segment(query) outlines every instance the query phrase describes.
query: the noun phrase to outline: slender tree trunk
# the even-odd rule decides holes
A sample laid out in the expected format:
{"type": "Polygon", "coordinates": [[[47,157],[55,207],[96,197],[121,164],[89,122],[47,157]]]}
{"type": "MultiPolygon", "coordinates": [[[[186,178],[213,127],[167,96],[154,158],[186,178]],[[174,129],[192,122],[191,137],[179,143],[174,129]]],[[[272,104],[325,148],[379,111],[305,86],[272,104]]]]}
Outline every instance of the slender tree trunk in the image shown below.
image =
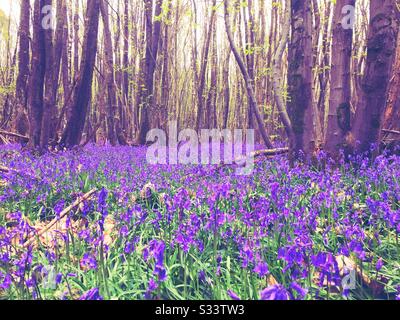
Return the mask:
{"type": "Polygon", "coordinates": [[[226,0],[224,2],[225,22],[226,30],[230,45],[233,53],[239,66],[245,82],[248,96],[249,104],[253,114],[256,118],[261,135],[265,144],[269,148],[273,148],[273,145],[267,134],[260,114],[258,108],[251,79],[250,78],[241,56],[234,43],[234,40],[231,29],[229,13],[229,5],[230,1],[226,0]]]}
{"type": "Polygon", "coordinates": [[[216,128],[217,126],[216,110],[217,88],[218,82],[217,84],[218,78],[218,70],[217,63],[218,65],[217,46],[217,31],[216,18],[214,17],[211,27],[212,31],[211,52],[211,68],[210,85],[207,98],[207,124],[206,124],[208,128],[216,128]]]}
{"type": "Polygon", "coordinates": [[[210,20],[208,27],[208,31],[206,33],[206,39],[204,43],[203,52],[199,77],[198,90],[197,88],[198,106],[196,122],[196,130],[198,131],[202,126],[202,120],[204,116],[204,104],[205,98],[204,93],[206,81],[206,75],[208,63],[209,55],[209,51],[211,42],[213,26],[215,18],[216,13],[215,8],[216,4],[216,0],[212,0],[212,6],[210,20]]]}
{"type": "Polygon", "coordinates": [[[111,34],[109,23],[108,3],[104,0],[101,0],[100,7],[102,17],[104,32],[104,40],[105,62],[105,66],[107,93],[107,135],[109,142],[113,145],[117,145],[117,138],[115,124],[115,117],[117,110],[117,103],[115,85],[114,69],[113,50],[111,34]]]}
{"type": "Polygon", "coordinates": [[[73,19],[74,29],[74,55],[73,59],[74,73],[74,77],[75,79],[77,75],[79,70],[79,37],[80,39],[79,32],[79,10],[80,6],[79,4],[79,0],[75,0],[75,10],[73,19]]]}
{"type": "Polygon", "coordinates": [[[293,145],[295,139],[293,130],[290,119],[288,115],[285,102],[283,96],[283,91],[282,76],[283,72],[282,67],[282,58],[289,39],[291,19],[290,15],[291,9],[291,0],[287,0],[284,16],[284,20],[282,30],[282,36],[274,57],[273,60],[273,86],[275,99],[281,120],[284,126],[290,145],[293,145]]]}
{"type": "Polygon", "coordinates": [[[29,1],[22,1],[20,9],[19,43],[18,58],[18,74],[16,84],[16,104],[13,127],[17,133],[24,136],[28,133],[29,125],[27,115],[28,87],[29,69],[30,56],[29,51],[30,45],[29,41],[30,35],[30,5],[29,1]]]}
{"type": "MultiPolygon", "coordinates": [[[[55,59],[53,39],[53,32],[52,28],[44,28],[45,48],[45,87],[43,105],[43,112],[41,121],[40,142],[40,148],[43,152],[46,150],[49,142],[50,134],[52,125],[51,124],[55,111],[56,106],[55,105],[56,101],[55,97],[57,90],[57,82],[55,78],[55,59]]],[[[42,0],[42,7],[48,5],[52,5],[52,0],[42,0]]]]}
{"type": "Polygon", "coordinates": [[[223,102],[224,100],[224,107],[223,124],[223,128],[228,128],[229,115],[230,107],[230,84],[229,71],[231,54],[231,50],[229,47],[227,50],[226,57],[224,63],[223,78],[224,94],[223,92],[224,97],[223,102]]]}
{"type": "Polygon", "coordinates": [[[42,16],[41,11],[43,2],[40,0],[35,0],[33,14],[33,30],[32,53],[32,67],[29,88],[29,101],[30,137],[29,146],[35,148],[40,146],[41,127],[42,123],[43,109],[43,99],[46,61],[46,46],[45,31],[42,27],[42,16]]]}
{"type": "MultiPolygon", "coordinates": [[[[170,83],[169,56],[169,25],[165,23],[164,28],[163,55],[163,63],[161,85],[161,109],[160,124],[160,128],[166,129],[166,127],[168,120],[169,109],[170,87],[170,83]]],[[[169,2],[168,14],[167,15],[167,20],[170,20],[172,11],[172,2],[169,2]]]]}
{"type": "Polygon", "coordinates": [[[122,114],[120,114],[120,124],[124,133],[127,129],[127,120],[128,112],[125,112],[131,104],[129,85],[130,70],[133,69],[129,65],[129,36],[130,38],[129,31],[129,0],[124,0],[124,16],[123,39],[123,57],[122,62],[123,66],[122,93],[123,100],[122,103],[123,107],[122,110],[122,114]]]}

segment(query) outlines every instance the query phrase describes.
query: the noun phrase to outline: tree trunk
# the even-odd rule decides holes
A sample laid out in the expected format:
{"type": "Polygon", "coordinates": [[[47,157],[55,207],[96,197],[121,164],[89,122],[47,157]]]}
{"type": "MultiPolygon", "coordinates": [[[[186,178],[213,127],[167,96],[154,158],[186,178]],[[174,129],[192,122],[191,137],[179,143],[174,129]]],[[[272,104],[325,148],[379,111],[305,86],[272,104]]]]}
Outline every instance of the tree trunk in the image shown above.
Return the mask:
{"type": "MultiPolygon", "coordinates": [[[[400,131],[400,33],[399,33],[397,42],[396,57],[394,67],[394,72],[393,76],[391,80],[386,111],[385,112],[383,127],[385,129],[391,130],[400,131]]],[[[390,134],[385,134],[385,138],[390,139],[398,139],[398,135],[394,136],[395,135],[388,133],[390,134]]]]}
{"type": "Polygon", "coordinates": [[[132,69],[129,65],[129,36],[130,38],[129,29],[129,22],[130,24],[129,15],[129,0],[124,0],[124,16],[123,39],[123,57],[122,61],[123,67],[122,92],[122,110],[119,121],[122,129],[125,135],[127,128],[127,118],[128,112],[125,112],[131,104],[130,93],[130,70],[132,69]]]}
{"type": "Polygon", "coordinates": [[[369,152],[373,143],[376,148],[379,143],[381,135],[381,123],[384,115],[391,72],[396,50],[396,43],[399,29],[398,18],[398,10],[393,0],[375,0],[370,2],[370,22],[368,34],[367,54],[366,67],[362,84],[361,98],[357,107],[354,126],[352,131],[354,138],[353,144],[355,152],[369,152]]]}
{"type": "Polygon", "coordinates": [[[223,128],[226,129],[228,128],[229,115],[230,107],[230,93],[229,70],[231,53],[231,49],[229,47],[227,50],[226,57],[224,62],[223,77],[223,83],[224,88],[223,90],[224,100],[224,105],[223,124],[223,128]]]}
{"type": "MultiPolygon", "coordinates": [[[[204,93],[206,81],[206,75],[208,63],[209,56],[209,52],[211,41],[213,26],[215,19],[216,12],[215,9],[216,4],[216,0],[212,0],[212,6],[210,20],[208,28],[208,31],[206,31],[206,38],[204,44],[202,58],[197,91],[198,105],[196,123],[196,130],[199,131],[202,127],[202,120],[204,117],[204,102],[205,100],[204,93]]],[[[204,29],[207,30],[207,28],[204,29]]]]}
{"type": "Polygon", "coordinates": [[[105,63],[105,78],[107,90],[107,133],[108,139],[111,145],[115,146],[117,143],[117,139],[115,123],[115,115],[117,111],[117,105],[115,85],[114,71],[113,50],[111,34],[109,23],[108,2],[101,0],[100,8],[103,22],[104,34],[104,41],[105,63]]]}
{"type": "Polygon", "coordinates": [[[218,62],[217,49],[217,31],[216,18],[214,17],[211,27],[212,31],[211,52],[211,68],[210,85],[207,98],[207,122],[206,126],[209,128],[216,128],[217,126],[216,104],[217,96],[218,67],[217,66],[218,62]]]}
{"type": "Polygon", "coordinates": [[[74,55],[73,59],[74,63],[73,62],[74,68],[74,78],[76,78],[79,70],[79,37],[80,39],[79,30],[79,9],[80,5],[79,4],[79,0],[75,0],[75,10],[73,19],[74,29],[74,55]]]}
{"type": "Polygon", "coordinates": [[[68,147],[72,147],[79,144],[81,140],[91,96],[93,74],[97,51],[97,43],[100,7],[100,0],[88,0],[85,22],[85,33],[83,41],[82,55],[81,64],[76,85],[74,91],[71,116],[68,120],[61,142],[61,144],[68,147]]]}
{"type": "Polygon", "coordinates": [[[292,124],[294,135],[294,141],[291,142],[291,159],[293,160],[304,154],[305,160],[310,159],[315,148],[312,88],[312,29],[311,0],[292,0],[291,7],[291,11],[292,19],[291,23],[292,29],[291,40],[289,44],[288,65],[288,90],[289,94],[288,109],[289,116],[292,124]]]}
{"type": "Polygon", "coordinates": [[[274,95],[277,106],[281,120],[284,126],[290,145],[294,145],[294,134],[291,122],[287,112],[286,105],[282,95],[283,89],[282,76],[283,72],[282,67],[282,60],[283,54],[287,45],[290,32],[291,16],[290,18],[291,6],[291,0],[287,0],[284,16],[284,20],[282,30],[282,36],[277,49],[275,55],[273,59],[273,80],[272,78],[273,85],[274,95]]]}
{"type": "Polygon", "coordinates": [[[29,145],[32,149],[40,146],[41,127],[42,123],[43,109],[43,99],[46,61],[46,49],[45,30],[42,26],[42,16],[41,12],[43,1],[41,0],[35,0],[33,18],[33,30],[32,53],[32,67],[29,88],[29,98],[30,138],[29,145]]]}
{"type": "Polygon", "coordinates": [[[30,34],[30,5],[29,1],[22,1],[20,9],[19,43],[18,58],[18,74],[16,82],[16,105],[13,124],[15,131],[19,134],[24,136],[28,133],[29,125],[27,115],[28,86],[30,54],[29,51],[30,46],[29,42],[30,34]]]}
{"type": "MultiPolygon", "coordinates": [[[[55,80],[55,61],[53,39],[53,32],[52,28],[44,28],[45,48],[45,87],[43,105],[43,112],[41,121],[40,142],[40,147],[41,151],[45,151],[47,148],[49,140],[51,127],[51,122],[53,119],[53,115],[55,112],[55,94],[57,90],[57,84],[55,80]]],[[[52,5],[52,0],[42,0],[42,8],[46,5],[52,5]]]]}
{"type": "Polygon", "coordinates": [[[343,28],[342,23],[343,15],[342,8],[347,5],[355,6],[355,0],[338,0],[335,7],[334,16],[334,22],[332,45],[332,53],[333,51],[331,66],[331,78],[330,99],[325,147],[325,151],[334,159],[338,159],[341,149],[347,152],[346,139],[347,135],[350,131],[351,127],[350,121],[351,117],[351,63],[352,53],[353,29],[347,29],[343,28]]]}
{"type": "MultiPolygon", "coordinates": [[[[161,99],[160,124],[159,122],[160,128],[166,129],[168,120],[169,109],[170,87],[169,61],[169,25],[165,23],[164,28],[163,55],[162,79],[161,80],[161,99]]],[[[172,8],[172,4],[170,1],[168,11],[167,18],[168,22],[171,18],[172,8]]]]}
{"type": "MultiPolygon", "coordinates": [[[[146,44],[145,73],[144,72],[145,80],[145,87],[141,88],[140,101],[139,107],[141,108],[141,113],[139,137],[139,143],[144,145],[146,142],[146,137],[147,133],[150,129],[150,119],[149,115],[153,100],[154,78],[154,74],[156,67],[157,58],[161,28],[161,23],[160,19],[155,19],[153,23],[152,11],[153,5],[153,0],[145,0],[146,36],[146,44]]],[[[159,17],[162,9],[162,0],[156,0],[155,17],[159,17]]]]}
{"type": "MultiPolygon", "coordinates": [[[[41,129],[40,147],[42,151],[46,150],[51,139],[54,142],[56,136],[57,116],[57,97],[61,60],[64,44],[63,42],[64,38],[64,20],[66,19],[65,0],[57,0],[57,22],[55,36],[55,41],[53,44],[53,33],[52,28],[45,30],[46,51],[46,68],[45,83],[44,106],[41,129]]],[[[52,0],[44,1],[44,5],[52,5],[52,0]]]]}
{"type": "Polygon", "coordinates": [[[273,145],[267,134],[260,114],[258,108],[251,79],[250,78],[247,70],[241,57],[239,52],[234,44],[234,40],[231,29],[229,13],[229,5],[230,1],[224,1],[225,22],[226,30],[231,49],[235,57],[240,69],[244,79],[246,86],[250,108],[257,121],[260,132],[262,137],[265,144],[268,148],[273,148],[273,145]]]}

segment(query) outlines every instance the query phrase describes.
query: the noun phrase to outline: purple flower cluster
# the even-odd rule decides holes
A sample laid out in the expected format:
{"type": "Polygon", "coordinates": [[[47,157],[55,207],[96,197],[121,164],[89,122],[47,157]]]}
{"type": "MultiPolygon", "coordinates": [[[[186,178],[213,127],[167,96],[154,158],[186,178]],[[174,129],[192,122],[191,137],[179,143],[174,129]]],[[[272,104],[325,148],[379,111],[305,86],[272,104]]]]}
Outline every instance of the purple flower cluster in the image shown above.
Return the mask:
{"type": "Polygon", "coordinates": [[[145,148],[107,147],[87,146],[83,152],[66,151],[37,158],[17,147],[0,147],[0,155],[12,151],[13,157],[3,157],[2,164],[20,172],[1,173],[0,202],[0,291],[13,298],[41,298],[43,282],[37,275],[41,266],[57,266],[56,290],[67,292],[68,298],[96,299],[117,297],[130,298],[219,298],[276,300],[342,297],[349,294],[356,298],[400,298],[398,273],[400,224],[400,158],[396,156],[380,156],[373,163],[359,156],[339,167],[320,154],[321,166],[313,167],[301,164],[290,166],[285,156],[258,160],[251,176],[236,176],[232,167],[150,165],[146,163],[145,148]],[[52,219],[60,217],[60,211],[92,188],[99,190],[93,198],[83,202],[48,232],[39,234],[52,219]],[[345,257],[357,266],[357,279],[365,281],[349,291],[342,287],[342,280],[347,274],[338,256],[345,257]],[[74,274],[76,282],[83,283],[78,294],[74,294],[75,283],[68,277],[60,274],[74,274]],[[95,288],[84,293],[81,288],[95,288]],[[273,283],[268,282],[269,277],[276,279],[273,283]],[[112,286],[106,281],[117,281],[112,286]]]}

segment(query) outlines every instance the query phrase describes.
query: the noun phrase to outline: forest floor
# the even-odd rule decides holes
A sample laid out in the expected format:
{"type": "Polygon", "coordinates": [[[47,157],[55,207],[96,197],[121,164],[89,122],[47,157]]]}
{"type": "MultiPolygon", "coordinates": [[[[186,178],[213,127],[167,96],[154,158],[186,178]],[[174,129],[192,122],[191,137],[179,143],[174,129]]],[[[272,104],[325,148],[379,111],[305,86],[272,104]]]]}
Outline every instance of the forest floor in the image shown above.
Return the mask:
{"type": "Polygon", "coordinates": [[[253,174],[246,176],[236,176],[233,166],[148,165],[145,148],[87,146],[83,151],[71,151],[35,157],[16,146],[0,146],[0,299],[255,299],[400,299],[400,185],[400,156],[381,156],[371,164],[365,159],[359,158],[338,168],[321,158],[321,165],[316,167],[301,165],[290,167],[285,155],[257,159],[253,174]]]}

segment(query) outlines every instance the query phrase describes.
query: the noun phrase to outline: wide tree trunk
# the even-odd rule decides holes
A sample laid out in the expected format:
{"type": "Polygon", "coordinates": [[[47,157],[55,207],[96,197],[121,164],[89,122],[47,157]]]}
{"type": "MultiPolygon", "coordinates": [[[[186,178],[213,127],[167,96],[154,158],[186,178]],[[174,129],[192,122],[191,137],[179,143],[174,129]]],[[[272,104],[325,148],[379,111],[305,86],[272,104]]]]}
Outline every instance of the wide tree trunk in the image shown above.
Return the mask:
{"type": "Polygon", "coordinates": [[[298,158],[302,153],[307,160],[312,156],[315,149],[315,141],[312,87],[312,27],[311,0],[292,0],[291,7],[291,28],[291,39],[289,44],[288,65],[288,92],[290,98],[288,102],[288,112],[292,125],[294,137],[294,141],[291,141],[291,160],[298,158]]]}
{"type": "Polygon", "coordinates": [[[76,85],[74,91],[71,114],[68,120],[61,142],[61,144],[68,147],[72,147],[79,144],[82,137],[83,132],[90,100],[91,100],[92,82],[97,50],[97,42],[99,21],[100,5],[100,0],[88,0],[85,22],[85,33],[83,41],[81,65],[79,71],[76,85]]]}
{"type": "MultiPolygon", "coordinates": [[[[62,53],[64,49],[64,25],[66,17],[66,5],[65,0],[57,0],[57,22],[54,40],[53,39],[54,34],[51,28],[45,29],[46,55],[45,87],[43,113],[41,128],[40,146],[41,150],[45,151],[51,140],[54,144],[56,138],[57,116],[57,96],[60,72],[62,53]]],[[[53,1],[49,0],[44,0],[42,5],[51,5],[53,1]]]]}
{"type": "Polygon", "coordinates": [[[375,0],[370,2],[370,22],[368,34],[367,55],[366,66],[361,86],[361,96],[357,107],[354,126],[352,131],[354,139],[353,144],[355,152],[369,152],[374,144],[376,148],[379,143],[381,135],[381,125],[385,109],[390,78],[396,50],[396,42],[399,29],[398,12],[395,1],[391,0],[375,0]]]}
{"type": "Polygon", "coordinates": [[[355,0],[337,0],[334,12],[334,22],[332,46],[332,53],[333,51],[331,66],[331,79],[330,98],[327,129],[326,135],[325,150],[333,159],[338,159],[341,150],[347,151],[346,138],[351,129],[351,125],[350,121],[351,117],[351,64],[352,54],[353,28],[347,29],[343,28],[342,21],[343,17],[342,8],[347,5],[355,6],[355,0]]]}
{"type": "MultiPolygon", "coordinates": [[[[392,76],[388,95],[388,99],[383,125],[384,129],[400,132],[400,34],[399,32],[397,43],[396,56],[393,70],[394,70],[393,76],[392,76]]],[[[399,134],[392,133],[383,131],[384,137],[390,144],[392,140],[399,140],[400,136],[399,134]]]]}
{"type": "MultiPolygon", "coordinates": [[[[139,143],[145,145],[147,133],[150,129],[150,109],[153,104],[154,76],[156,66],[159,44],[161,29],[161,22],[159,18],[153,20],[152,12],[153,10],[153,0],[144,0],[145,2],[146,37],[146,52],[144,68],[144,82],[145,86],[141,88],[139,104],[140,112],[140,116],[139,143]]],[[[160,17],[162,10],[162,0],[156,0],[155,13],[155,17],[160,17]]]]}

